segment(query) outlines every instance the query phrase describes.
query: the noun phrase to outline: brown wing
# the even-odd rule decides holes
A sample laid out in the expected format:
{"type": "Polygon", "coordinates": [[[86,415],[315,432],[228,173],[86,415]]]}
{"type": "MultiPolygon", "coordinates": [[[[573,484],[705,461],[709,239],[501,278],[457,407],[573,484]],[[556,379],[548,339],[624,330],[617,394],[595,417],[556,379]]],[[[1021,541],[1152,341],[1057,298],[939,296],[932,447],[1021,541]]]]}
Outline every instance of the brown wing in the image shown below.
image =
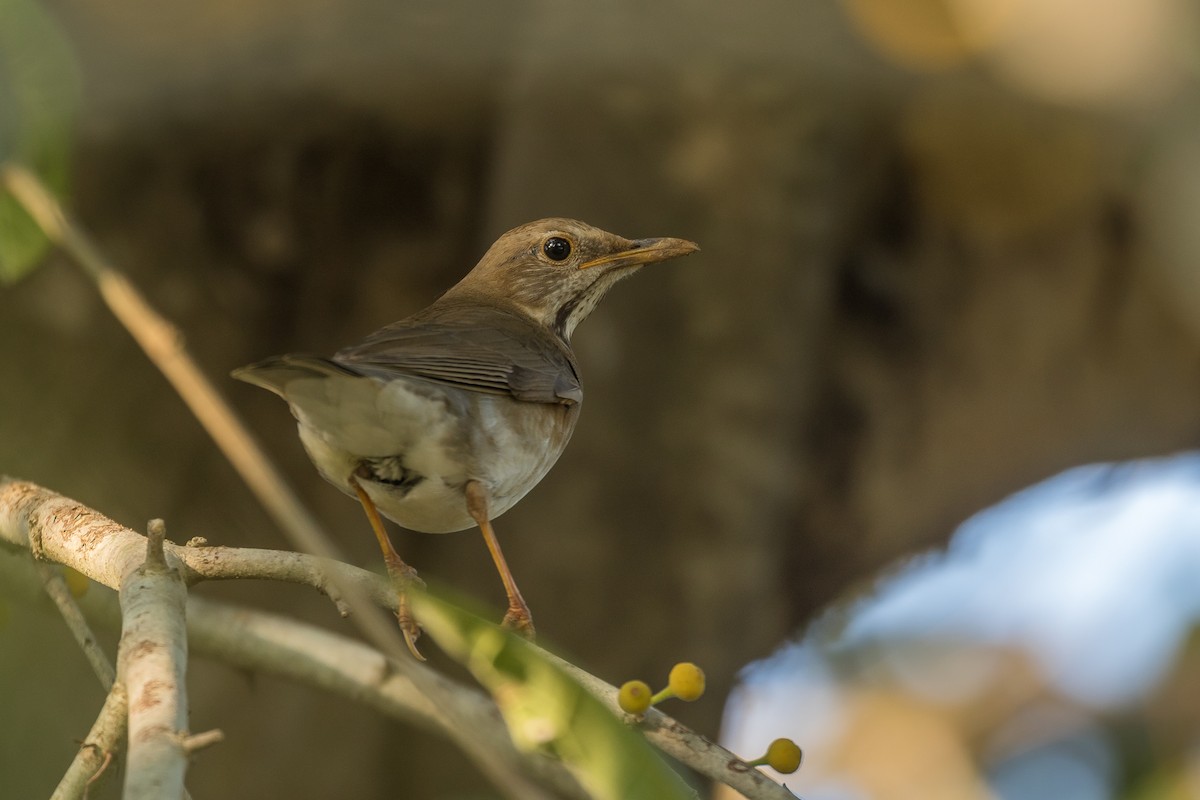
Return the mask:
{"type": "Polygon", "coordinates": [[[582,401],[582,389],[570,351],[558,339],[518,314],[483,305],[435,305],[420,314],[377,331],[360,344],[341,350],[332,360],[357,373],[384,378],[395,375],[407,375],[484,393],[510,396],[524,402],[572,404],[582,401]]]}

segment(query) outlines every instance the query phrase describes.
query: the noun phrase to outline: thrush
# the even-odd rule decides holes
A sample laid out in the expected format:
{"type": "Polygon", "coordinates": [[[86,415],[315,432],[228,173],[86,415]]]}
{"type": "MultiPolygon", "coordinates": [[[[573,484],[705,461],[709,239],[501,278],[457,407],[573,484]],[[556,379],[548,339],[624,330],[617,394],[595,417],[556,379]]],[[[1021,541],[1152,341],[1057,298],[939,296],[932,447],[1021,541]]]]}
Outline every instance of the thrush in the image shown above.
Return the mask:
{"type": "Polygon", "coordinates": [[[698,251],[693,242],[671,238],[626,239],[572,219],[554,218],[529,223],[504,233],[459,283],[422,311],[383,328],[329,358],[306,355],[281,355],[235,370],[232,376],[274,392],[286,401],[297,421],[301,443],[320,474],[363,505],[399,594],[398,622],[411,651],[419,658],[415,643],[420,631],[409,610],[405,588],[419,577],[398,555],[379,515],[418,532],[443,533],[479,526],[503,582],[508,604],[503,624],[533,638],[533,619],[501,551],[491,522],[525,496],[557,461],[574,431],[584,394],[570,339],[576,327],[615,283],[645,265],[698,251]]]}

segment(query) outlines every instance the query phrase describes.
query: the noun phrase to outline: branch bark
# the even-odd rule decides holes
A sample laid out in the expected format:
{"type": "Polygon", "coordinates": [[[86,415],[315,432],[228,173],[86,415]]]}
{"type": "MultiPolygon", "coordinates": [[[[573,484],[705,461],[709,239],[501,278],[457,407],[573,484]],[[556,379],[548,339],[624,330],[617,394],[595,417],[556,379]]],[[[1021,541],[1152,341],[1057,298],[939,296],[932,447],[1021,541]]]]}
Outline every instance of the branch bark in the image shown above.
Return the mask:
{"type": "Polygon", "coordinates": [[[164,551],[165,527],[161,519],[150,521],[144,562],[121,581],[122,634],[118,654],[118,676],[128,692],[129,740],[124,797],[130,800],[154,800],[183,797],[187,757],[182,744],[187,724],[186,666],[187,662],[186,588],[178,571],[169,565],[164,551]]]}

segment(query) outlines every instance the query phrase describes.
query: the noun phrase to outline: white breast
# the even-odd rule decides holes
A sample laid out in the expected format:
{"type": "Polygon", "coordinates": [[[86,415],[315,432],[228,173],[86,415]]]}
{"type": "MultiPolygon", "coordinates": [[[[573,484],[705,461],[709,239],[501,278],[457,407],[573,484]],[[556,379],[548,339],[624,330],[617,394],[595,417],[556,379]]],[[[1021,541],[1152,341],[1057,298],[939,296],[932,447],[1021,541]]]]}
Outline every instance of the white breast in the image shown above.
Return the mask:
{"type": "Polygon", "coordinates": [[[359,377],[314,380],[291,382],[286,396],[298,421],[301,441],[322,476],[352,496],[349,479],[363,459],[399,456],[405,467],[424,477],[410,490],[362,479],[358,480],[383,514],[406,528],[426,532],[447,532],[473,527],[474,521],[467,511],[462,489],[468,480],[480,480],[488,489],[492,519],[510,508],[540,481],[558,459],[572,431],[579,408],[522,403],[503,396],[448,392],[438,384],[415,380],[380,381],[359,377]]]}

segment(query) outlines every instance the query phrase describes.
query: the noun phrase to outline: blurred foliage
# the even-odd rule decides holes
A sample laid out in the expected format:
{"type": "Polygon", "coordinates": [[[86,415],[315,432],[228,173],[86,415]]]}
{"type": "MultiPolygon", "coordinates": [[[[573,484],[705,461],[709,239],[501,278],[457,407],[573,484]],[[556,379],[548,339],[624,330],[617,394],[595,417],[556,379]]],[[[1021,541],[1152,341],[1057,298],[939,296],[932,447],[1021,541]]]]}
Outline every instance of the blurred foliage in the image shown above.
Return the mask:
{"type": "MultiPolygon", "coordinates": [[[[854,797],[893,800],[918,796],[931,800],[1046,800],[1050,798],[1107,798],[1111,800],[1178,800],[1200,797],[1200,770],[1195,733],[1200,725],[1200,705],[1195,688],[1200,639],[1193,633],[1192,640],[1151,693],[1111,707],[1099,707],[1063,693],[1024,650],[975,642],[915,638],[824,653],[801,681],[754,689],[761,704],[791,704],[819,719],[819,732],[805,736],[805,765],[793,790],[809,800],[843,797],[850,786],[854,797]]],[[[715,800],[732,800],[737,795],[720,786],[715,800]]]]}
{"type": "MultiPolygon", "coordinates": [[[[78,73],[71,49],[55,23],[38,4],[30,0],[0,0],[0,107],[0,161],[16,161],[32,169],[60,196],[67,187],[72,124],[78,104],[80,91],[78,73]]],[[[0,282],[13,282],[31,270],[47,250],[48,242],[34,222],[9,194],[0,192],[0,282]]]]}
{"type": "Polygon", "coordinates": [[[517,745],[526,750],[541,749],[562,759],[591,794],[601,800],[685,800],[696,796],[647,744],[578,683],[522,639],[458,607],[421,592],[412,598],[424,630],[447,652],[462,663],[492,693],[517,745]]]}

